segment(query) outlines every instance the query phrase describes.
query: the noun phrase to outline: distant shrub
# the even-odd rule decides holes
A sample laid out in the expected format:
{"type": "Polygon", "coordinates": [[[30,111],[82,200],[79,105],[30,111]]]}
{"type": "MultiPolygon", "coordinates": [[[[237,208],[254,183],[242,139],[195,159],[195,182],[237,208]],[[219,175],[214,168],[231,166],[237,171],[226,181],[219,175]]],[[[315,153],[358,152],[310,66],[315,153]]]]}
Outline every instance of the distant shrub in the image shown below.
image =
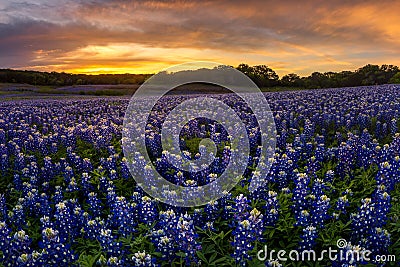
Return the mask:
{"type": "Polygon", "coordinates": [[[389,83],[398,84],[400,84],[400,72],[396,73],[390,80],[389,83]]]}
{"type": "Polygon", "coordinates": [[[120,96],[124,95],[124,93],[123,91],[115,90],[95,90],[97,91],[88,92],[86,93],[90,95],[101,96],[120,96]]]}

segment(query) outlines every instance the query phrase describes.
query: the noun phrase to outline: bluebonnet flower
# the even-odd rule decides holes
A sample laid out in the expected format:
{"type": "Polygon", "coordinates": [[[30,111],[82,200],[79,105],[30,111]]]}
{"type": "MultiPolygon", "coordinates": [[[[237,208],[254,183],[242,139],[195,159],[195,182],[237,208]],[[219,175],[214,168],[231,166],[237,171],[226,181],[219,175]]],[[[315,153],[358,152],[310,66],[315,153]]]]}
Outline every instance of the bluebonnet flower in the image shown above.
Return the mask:
{"type": "MultiPolygon", "coordinates": [[[[99,184],[98,189],[103,192],[107,192],[108,191],[108,187],[110,187],[112,183],[112,181],[108,181],[106,177],[105,176],[101,176],[100,178],[99,176],[99,184]]],[[[104,170],[103,167],[99,166],[96,170],[96,172],[98,172],[102,174],[104,170]]]]}
{"type": "Polygon", "coordinates": [[[6,249],[2,251],[3,253],[3,262],[4,264],[9,266],[13,266],[16,261],[21,254],[27,254],[31,253],[31,240],[24,230],[19,230],[21,231],[16,232],[11,239],[7,237],[5,241],[9,244],[8,245],[6,249]]]}
{"type": "Polygon", "coordinates": [[[41,225],[41,229],[44,230],[46,228],[54,228],[54,224],[52,220],[51,220],[49,216],[44,216],[40,218],[41,225]]]}
{"type": "Polygon", "coordinates": [[[309,176],[314,178],[316,177],[316,173],[320,168],[320,163],[316,158],[315,156],[311,156],[307,163],[307,171],[309,176]]]}
{"type": "Polygon", "coordinates": [[[384,185],[387,189],[389,192],[393,190],[396,182],[398,178],[398,175],[399,169],[395,170],[396,164],[391,165],[388,161],[384,161],[379,165],[379,169],[375,179],[376,180],[378,185],[384,185]]]}
{"type": "Polygon", "coordinates": [[[339,219],[340,214],[345,214],[347,213],[346,208],[350,205],[349,202],[348,196],[352,197],[353,193],[351,189],[346,189],[343,193],[342,191],[342,196],[339,197],[336,203],[335,209],[336,213],[335,211],[332,215],[335,219],[339,219]]]}
{"type": "Polygon", "coordinates": [[[189,179],[185,181],[184,181],[183,185],[187,187],[197,187],[197,185],[198,185],[196,180],[189,179]]]}
{"type": "Polygon", "coordinates": [[[324,227],[324,222],[331,217],[328,213],[328,209],[330,208],[330,200],[326,195],[322,195],[317,198],[315,202],[313,202],[311,212],[311,217],[310,219],[313,225],[317,227],[324,227]]]}
{"type": "Polygon", "coordinates": [[[50,153],[54,154],[57,153],[58,149],[58,147],[57,143],[53,143],[55,142],[51,143],[50,152],[50,153]]]}
{"type": "Polygon", "coordinates": [[[301,251],[313,249],[316,243],[316,239],[318,235],[317,232],[317,228],[311,225],[304,228],[303,227],[303,232],[301,236],[300,249],[301,251]]]}
{"type": "Polygon", "coordinates": [[[101,229],[104,224],[104,221],[98,220],[100,221],[91,219],[87,216],[82,229],[81,231],[84,235],[85,237],[90,239],[95,240],[97,239],[97,236],[101,229]]]}
{"type": "Polygon", "coordinates": [[[2,220],[6,220],[7,218],[7,211],[6,200],[4,194],[0,194],[0,221],[2,220]]]}
{"type": "Polygon", "coordinates": [[[54,177],[55,173],[55,167],[52,161],[51,157],[47,156],[45,157],[44,158],[44,168],[46,171],[46,177],[48,181],[52,179],[54,177]]]}
{"type": "Polygon", "coordinates": [[[290,188],[286,187],[284,188],[282,188],[281,191],[283,194],[287,195],[291,193],[291,192],[290,188]]]}
{"type": "Polygon", "coordinates": [[[3,261],[7,259],[10,253],[10,245],[12,237],[10,236],[11,232],[11,230],[7,225],[5,221],[0,221],[0,251],[4,252],[2,253],[2,259],[3,261]]]}
{"type": "Polygon", "coordinates": [[[139,215],[140,221],[146,224],[150,224],[149,225],[153,223],[157,215],[157,210],[154,202],[155,201],[150,198],[146,196],[143,196],[139,204],[139,215]]]}
{"type": "Polygon", "coordinates": [[[147,254],[146,251],[142,251],[141,253],[140,251],[133,254],[132,260],[135,266],[140,267],[150,267],[157,266],[155,263],[155,259],[150,256],[152,255],[147,254]]]}
{"type": "MultiPolygon", "coordinates": [[[[315,154],[315,161],[319,163],[318,166],[319,168],[320,166],[320,164],[327,158],[326,152],[327,154],[326,149],[324,144],[322,140],[322,143],[318,143],[316,147],[315,154]]],[[[318,142],[317,139],[316,142],[318,142]]],[[[323,137],[322,138],[323,140],[323,137]]]]}
{"type": "Polygon", "coordinates": [[[309,193],[309,190],[308,185],[310,181],[310,179],[307,174],[302,173],[298,173],[295,182],[296,186],[295,187],[292,198],[293,202],[293,209],[295,217],[298,223],[301,225],[306,222],[305,219],[308,218],[309,214],[308,209],[308,202],[306,198],[309,193]]]}
{"type": "Polygon", "coordinates": [[[29,254],[25,253],[21,254],[17,259],[16,263],[19,264],[16,266],[23,267],[23,266],[30,267],[39,267],[44,266],[45,262],[44,264],[42,257],[42,253],[41,253],[37,251],[33,251],[33,252],[29,254]]]}
{"type": "Polygon", "coordinates": [[[390,235],[383,227],[385,226],[387,219],[387,214],[390,208],[390,196],[385,190],[385,186],[379,186],[374,194],[373,199],[367,198],[362,201],[362,204],[357,213],[352,215],[353,240],[358,242],[363,246],[373,252],[372,256],[387,253],[387,248],[390,243],[390,235]]]}
{"type": "Polygon", "coordinates": [[[60,186],[56,186],[55,189],[55,191],[52,197],[52,202],[55,204],[57,204],[63,201],[64,197],[63,194],[63,190],[60,186]]]}
{"type": "Polygon", "coordinates": [[[8,155],[6,154],[2,154],[0,157],[0,169],[3,175],[5,175],[6,172],[9,166],[9,162],[8,155]]]}
{"type": "Polygon", "coordinates": [[[374,227],[370,233],[370,235],[367,239],[365,243],[365,245],[368,249],[372,251],[373,255],[388,255],[389,252],[388,249],[391,244],[390,233],[386,230],[379,227],[374,227]]]}
{"type": "Polygon", "coordinates": [[[79,190],[78,185],[75,179],[76,178],[71,178],[70,182],[67,187],[66,190],[66,192],[75,192],[79,190]]]}
{"type": "Polygon", "coordinates": [[[123,179],[127,179],[131,178],[131,176],[128,166],[127,160],[124,156],[121,161],[120,167],[121,169],[121,176],[123,179]]]}
{"type": "Polygon", "coordinates": [[[111,230],[103,227],[101,227],[99,233],[97,233],[97,237],[96,237],[99,242],[101,246],[103,251],[104,251],[110,256],[116,257],[121,256],[122,251],[121,248],[122,246],[120,242],[115,241],[116,237],[113,235],[111,230]]]}
{"type": "Polygon", "coordinates": [[[235,209],[233,208],[235,207],[229,204],[226,204],[223,208],[222,214],[222,218],[225,220],[229,220],[232,216],[232,214],[234,214],[235,209]]]}
{"type": "Polygon", "coordinates": [[[360,208],[358,209],[358,213],[356,214],[352,214],[352,221],[354,232],[355,237],[359,240],[365,237],[369,234],[368,231],[373,227],[374,221],[374,212],[375,208],[373,203],[372,202],[371,198],[366,198],[362,200],[362,204],[360,208]]]}
{"type": "Polygon", "coordinates": [[[192,219],[191,219],[190,215],[186,214],[185,215],[181,215],[178,219],[176,226],[176,237],[178,245],[179,250],[185,254],[185,261],[187,265],[190,263],[198,263],[198,259],[195,252],[201,250],[201,245],[197,241],[198,236],[195,230],[192,219]]]}
{"type": "Polygon", "coordinates": [[[234,218],[236,222],[239,222],[248,217],[249,212],[250,208],[249,201],[243,194],[241,194],[235,198],[235,203],[233,208],[234,210],[234,218]]]}
{"type": "Polygon", "coordinates": [[[131,234],[135,231],[136,221],[135,222],[136,209],[136,205],[132,205],[132,204],[126,201],[125,197],[117,197],[111,209],[111,213],[109,216],[110,220],[110,224],[118,230],[118,232],[124,236],[131,234]]]}
{"type": "Polygon", "coordinates": [[[219,199],[219,204],[220,209],[222,209],[221,215],[224,220],[229,220],[227,219],[231,217],[232,208],[233,210],[232,203],[232,195],[231,193],[227,191],[223,191],[223,197],[219,199]]]}
{"type": "Polygon", "coordinates": [[[317,198],[322,196],[323,194],[324,196],[324,190],[329,189],[329,186],[325,184],[325,183],[322,179],[316,178],[318,179],[314,179],[313,185],[311,189],[312,194],[316,196],[317,198]]]}
{"type": "Polygon", "coordinates": [[[333,261],[332,264],[333,267],[337,267],[352,266],[356,267],[358,266],[367,264],[366,259],[363,257],[367,256],[370,257],[366,252],[365,248],[358,245],[354,245],[350,242],[348,242],[345,247],[341,248],[336,256],[336,260],[333,261]]]}
{"type": "Polygon", "coordinates": [[[398,155],[397,155],[393,157],[393,158],[390,162],[391,166],[394,171],[392,178],[394,180],[394,184],[396,184],[400,182],[400,156],[398,155]]]}
{"type": "Polygon", "coordinates": [[[0,144],[4,145],[2,144],[6,143],[6,134],[4,130],[2,129],[0,129],[0,144]]]}
{"type": "Polygon", "coordinates": [[[49,267],[53,266],[55,267],[59,266],[63,266],[67,267],[72,265],[76,259],[76,257],[71,249],[69,244],[64,244],[64,239],[61,238],[58,231],[51,228],[45,228],[42,232],[42,237],[41,248],[43,249],[42,256],[42,261],[44,265],[49,267]]]}
{"type": "Polygon", "coordinates": [[[110,175],[109,177],[111,181],[119,179],[118,178],[117,171],[115,169],[111,169],[113,170],[110,170],[110,175]]]}
{"type": "Polygon", "coordinates": [[[165,261],[171,262],[175,257],[175,251],[176,251],[174,239],[173,239],[166,234],[164,230],[160,229],[159,230],[153,231],[152,234],[152,240],[156,247],[157,251],[162,253],[162,259],[165,261]]]}
{"type": "Polygon", "coordinates": [[[373,198],[374,204],[374,211],[376,214],[376,220],[375,222],[377,227],[381,227],[385,225],[387,221],[387,214],[389,213],[391,206],[391,198],[384,185],[380,185],[374,193],[373,198]]]}
{"type": "Polygon", "coordinates": [[[82,168],[83,172],[87,172],[86,173],[93,171],[93,166],[90,160],[91,159],[85,158],[84,157],[82,164],[82,168]]]}
{"type": "Polygon", "coordinates": [[[301,146],[302,146],[303,150],[302,149],[303,154],[302,152],[302,157],[303,159],[307,159],[311,157],[313,151],[313,147],[314,147],[313,143],[309,142],[304,142],[304,140],[301,142],[303,142],[301,146]]]}
{"type": "Polygon", "coordinates": [[[242,266],[246,266],[246,261],[251,258],[249,252],[254,248],[254,243],[258,238],[262,236],[263,228],[263,216],[257,209],[253,209],[250,213],[250,216],[243,220],[238,222],[236,227],[233,233],[234,239],[232,245],[234,249],[233,258],[235,259],[236,263],[242,266]]]}
{"type": "Polygon", "coordinates": [[[206,204],[206,206],[204,207],[204,211],[206,218],[204,218],[208,221],[214,221],[218,216],[219,207],[218,205],[218,201],[213,200],[206,204]]]}
{"type": "Polygon", "coordinates": [[[72,178],[74,177],[74,173],[72,167],[68,166],[67,166],[64,171],[64,179],[67,184],[69,184],[70,183],[72,178]]]}
{"type": "Polygon", "coordinates": [[[278,219],[279,215],[279,204],[277,198],[277,193],[274,191],[270,190],[268,193],[268,197],[266,201],[265,210],[264,222],[266,226],[274,226],[278,219]]]}
{"type": "Polygon", "coordinates": [[[106,198],[107,202],[107,205],[112,208],[115,202],[117,197],[117,195],[115,191],[115,187],[112,182],[113,181],[110,181],[106,184],[108,185],[106,190],[107,194],[106,198]]]}
{"type": "Polygon", "coordinates": [[[21,191],[22,189],[22,180],[19,174],[14,174],[13,178],[13,182],[14,186],[17,191],[21,191]]]}
{"type": "Polygon", "coordinates": [[[107,266],[124,266],[124,261],[123,259],[119,259],[116,257],[110,257],[107,261],[107,266]]]}
{"type": "Polygon", "coordinates": [[[276,181],[278,185],[279,188],[285,188],[288,184],[288,173],[284,171],[280,171],[277,175],[276,177],[276,181]]]}
{"type": "Polygon", "coordinates": [[[314,124],[308,119],[306,119],[305,122],[303,134],[304,134],[305,141],[307,141],[311,139],[311,138],[314,134],[314,124]]]}
{"type": "MultiPolygon", "coordinates": [[[[142,191],[142,190],[139,189],[140,190],[135,190],[132,195],[131,200],[135,203],[139,203],[144,194],[142,191]]],[[[135,188],[137,189],[139,188],[135,188]]]]}
{"type": "Polygon", "coordinates": [[[305,209],[298,213],[297,219],[295,225],[297,226],[301,226],[305,227],[305,226],[309,225],[311,218],[310,220],[310,215],[309,211],[305,209]]]}
{"type": "Polygon", "coordinates": [[[16,154],[16,157],[14,163],[14,169],[17,171],[23,171],[21,170],[25,168],[25,158],[23,153],[20,153],[16,154]]]}
{"type": "Polygon", "coordinates": [[[57,204],[56,203],[56,208],[54,216],[56,220],[55,224],[57,228],[57,229],[60,233],[60,237],[66,240],[68,240],[71,234],[72,236],[73,234],[73,230],[75,229],[74,220],[71,210],[70,206],[67,201],[64,201],[57,204]]]}
{"type": "Polygon", "coordinates": [[[92,192],[88,194],[87,202],[89,206],[88,210],[93,217],[98,217],[102,214],[101,213],[103,206],[101,201],[97,198],[97,194],[93,192],[92,192]]]}
{"type": "Polygon", "coordinates": [[[28,194],[28,192],[30,192],[34,187],[31,183],[27,182],[23,182],[22,187],[22,191],[24,195],[28,194]]]}
{"type": "Polygon", "coordinates": [[[376,147],[378,151],[375,159],[377,164],[390,161],[392,158],[394,153],[393,148],[388,144],[384,144],[383,147],[378,146],[376,147]],[[379,149],[377,148],[379,147],[379,149]]]}
{"type": "Polygon", "coordinates": [[[125,266],[124,263],[125,263],[123,259],[119,259],[118,257],[114,257],[112,256],[107,259],[102,254],[97,262],[97,263],[102,266],[107,266],[111,267],[116,266],[125,266]]]}
{"type": "Polygon", "coordinates": [[[84,172],[81,177],[81,184],[80,188],[83,192],[86,195],[93,191],[93,187],[90,181],[91,181],[91,178],[88,173],[84,172]]]}
{"type": "Polygon", "coordinates": [[[394,118],[390,121],[390,131],[392,135],[395,135],[397,132],[398,131],[397,120],[398,119],[394,118]]]}
{"type": "Polygon", "coordinates": [[[176,233],[175,235],[177,223],[178,218],[173,210],[168,210],[164,212],[160,211],[159,220],[157,226],[158,230],[153,230],[151,234],[153,239],[151,239],[155,246],[157,251],[162,253],[162,259],[166,261],[170,262],[176,257],[175,252],[177,251],[176,244],[176,233]]]}
{"type": "Polygon", "coordinates": [[[40,208],[39,203],[39,199],[40,197],[36,188],[31,188],[31,190],[26,193],[26,195],[20,203],[23,205],[24,209],[24,210],[28,211],[27,214],[30,215],[38,213],[40,208]]]}
{"type": "Polygon", "coordinates": [[[201,208],[195,208],[192,216],[194,225],[201,228],[205,224],[204,217],[203,209],[201,208]]]}
{"type": "Polygon", "coordinates": [[[163,256],[162,255],[163,260],[170,262],[177,257],[175,253],[180,252],[184,255],[184,259],[187,265],[198,262],[196,251],[200,250],[201,248],[197,241],[198,236],[195,231],[193,221],[188,214],[182,215],[178,217],[172,209],[160,213],[159,221],[155,230],[152,231],[152,241],[156,247],[157,251],[162,252],[163,256]]]}
{"type": "Polygon", "coordinates": [[[350,175],[353,168],[355,156],[354,153],[354,149],[349,143],[343,142],[339,145],[336,155],[338,161],[338,165],[336,167],[336,173],[343,179],[346,175],[350,175]]]}
{"type": "Polygon", "coordinates": [[[342,195],[344,196],[339,197],[336,203],[336,208],[334,209],[340,213],[346,214],[346,207],[348,207],[350,205],[348,200],[347,195],[342,195]]]}
{"type": "Polygon", "coordinates": [[[214,221],[210,221],[206,222],[202,228],[204,230],[213,231],[217,230],[214,228],[214,221]]]}
{"type": "Polygon", "coordinates": [[[23,207],[21,204],[17,204],[12,210],[13,211],[9,211],[8,216],[11,222],[13,222],[13,223],[17,229],[22,229],[23,225],[24,227],[26,223],[26,215],[23,207]]]}

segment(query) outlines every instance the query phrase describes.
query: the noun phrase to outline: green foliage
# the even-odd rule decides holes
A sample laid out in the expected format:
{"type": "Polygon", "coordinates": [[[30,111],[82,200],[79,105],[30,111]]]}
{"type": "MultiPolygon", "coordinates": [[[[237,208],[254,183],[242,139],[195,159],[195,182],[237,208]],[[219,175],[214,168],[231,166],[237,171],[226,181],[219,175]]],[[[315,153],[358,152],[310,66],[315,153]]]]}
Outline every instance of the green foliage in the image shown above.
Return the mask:
{"type": "Polygon", "coordinates": [[[389,81],[389,83],[398,84],[400,84],[400,72],[397,72],[389,81]]]}
{"type": "Polygon", "coordinates": [[[400,83],[400,75],[391,80],[399,70],[398,66],[390,65],[383,65],[381,66],[369,64],[354,71],[328,72],[323,73],[319,72],[314,72],[310,75],[305,77],[301,77],[295,73],[291,73],[284,76],[279,80],[275,72],[271,69],[264,65],[254,66],[250,66],[246,64],[241,64],[236,68],[248,76],[260,87],[275,87],[278,85],[290,88],[327,88],[344,87],[366,85],[371,85],[393,83],[400,83]]]}
{"type": "MultiPolygon", "coordinates": [[[[319,72],[313,72],[310,76],[302,77],[294,73],[287,74],[280,79],[274,70],[266,65],[260,65],[252,66],[242,63],[235,68],[244,73],[260,87],[275,88],[281,86],[291,88],[326,88],[381,84],[392,83],[400,83],[400,76],[399,67],[392,65],[376,65],[368,64],[354,71],[328,72],[323,73],[319,72]]],[[[103,74],[97,75],[75,74],[51,72],[25,71],[6,69],[0,69],[0,83],[13,83],[28,84],[36,86],[57,86],[113,84],[111,85],[126,84],[141,84],[149,78],[152,74],[103,74]]],[[[117,90],[106,89],[102,90],[88,91],[82,90],[77,93],[85,96],[85,94],[102,96],[113,95],[120,95],[130,93],[125,90],[117,90]]],[[[53,88],[49,87],[42,87],[39,91],[45,93],[51,93],[53,88]]],[[[60,92],[64,94],[69,92],[60,92]]]]}
{"type": "Polygon", "coordinates": [[[52,85],[57,86],[76,85],[99,84],[141,84],[152,75],[150,74],[106,74],[94,75],[62,73],[52,72],[26,71],[7,69],[0,69],[0,83],[22,83],[34,85],[52,85]]]}
{"type": "MultiPolygon", "coordinates": [[[[351,223],[350,214],[356,211],[362,199],[371,195],[376,185],[375,177],[377,170],[377,166],[373,165],[369,169],[360,168],[353,170],[354,178],[346,177],[342,179],[335,177],[330,189],[326,193],[331,199],[331,204],[335,203],[343,191],[350,188],[354,194],[349,200],[348,214],[340,214],[339,220],[330,219],[325,223],[325,227],[319,231],[318,244],[316,251],[320,251],[330,246],[334,247],[338,238],[349,240],[351,232],[351,223]]],[[[270,249],[278,250],[283,249],[287,251],[298,248],[298,244],[300,240],[301,227],[295,226],[295,219],[291,208],[293,195],[280,192],[271,183],[270,187],[278,192],[279,210],[279,219],[275,227],[266,227],[261,241],[257,241],[254,248],[250,253],[252,259],[248,261],[248,266],[266,266],[257,259],[257,252],[266,245],[270,249]]],[[[232,230],[222,218],[217,218],[214,223],[216,230],[212,231],[196,228],[202,248],[197,254],[203,266],[236,266],[235,260],[230,256],[233,252],[231,244],[233,240],[232,230]]],[[[144,250],[156,258],[160,257],[150,240],[149,234],[155,225],[138,224],[134,236],[121,237],[117,240],[132,254],[144,250]]],[[[76,263],[80,266],[96,266],[96,261],[105,256],[98,241],[80,238],[71,246],[79,257],[76,263]]],[[[389,214],[389,220],[386,229],[392,234],[393,242],[389,249],[390,254],[400,255],[400,239],[396,239],[400,234],[400,184],[398,184],[392,194],[392,201],[393,205],[389,214]]],[[[94,164],[101,158],[107,156],[107,150],[96,149],[93,145],[78,139],[77,144],[80,157],[90,157],[94,164]]],[[[28,235],[32,238],[35,244],[41,237],[39,227],[40,223],[35,219],[29,217],[26,229],[28,235]]],[[[133,183],[117,179],[114,184],[119,195],[130,196],[134,187],[133,183]]],[[[304,262],[293,262],[287,261],[285,266],[327,266],[328,262],[312,262],[308,264],[304,262]]],[[[327,170],[334,169],[336,164],[334,161],[326,161],[317,174],[319,178],[323,177],[327,170]]],[[[162,266],[184,266],[183,255],[178,252],[177,256],[182,256],[171,263],[163,263],[162,266]]],[[[232,194],[236,196],[242,193],[247,194],[247,188],[239,185],[232,190],[232,194]]],[[[99,182],[98,178],[104,174],[95,171],[91,173],[93,186],[97,186],[99,182]]],[[[195,152],[198,147],[199,140],[195,139],[186,143],[191,151],[195,152]]],[[[61,149],[51,156],[55,158],[65,157],[66,151],[61,149]]],[[[113,144],[117,152],[121,152],[121,146],[119,140],[113,140],[113,144]]],[[[252,203],[253,207],[261,210],[265,203],[261,201],[252,203]]],[[[62,177],[56,177],[52,182],[52,186],[63,183],[62,177]]],[[[11,191],[12,200],[16,202],[20,194],[15,191],[11,191]]],[[[105,209],[103,214],[109,214],[111,210],[105,209]]],[[[11,177],[7,176],[3,177],[8,181],[11,177]]],[[[98,196],[104,200],[105,196],[98,196]]],[[[288,187],[293,187],[292,182],[288,187]]],[[[333,135],[333,131],[327,135],[333,135]]],[[[41,155],[36,155],[39,159],[41,155]]],[[[84,205],[84,209],[88,208],[84,205]]]]}
{"type": "Polygon", "coordinates": [[[268,87],[275,86],[279,84],[279,77],[274,70],[265,65],[250,66],[246,64],[240,64],[237,68],[237,69],[245,74],[251,79],[252,79],[254,83],[261,87],[268,87]]]}

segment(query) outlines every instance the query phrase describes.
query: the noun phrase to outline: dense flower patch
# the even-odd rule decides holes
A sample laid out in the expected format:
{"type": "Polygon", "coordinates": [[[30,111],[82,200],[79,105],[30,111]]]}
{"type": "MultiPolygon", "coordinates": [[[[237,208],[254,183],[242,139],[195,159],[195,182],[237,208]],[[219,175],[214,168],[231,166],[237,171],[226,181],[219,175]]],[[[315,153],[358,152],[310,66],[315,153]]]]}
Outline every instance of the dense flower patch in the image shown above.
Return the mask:
{"type": "MultiPolygon", "coordinates": [[[[300,266],[295,261],[280,262],[275,259],[259,261],[256,253],[266,245],[271,249],[321,250],[334,245],[340,237],[349,242],[343,250],[370,250],[373,255],[400,255],[400,202],[400,136],[399,132],[400,86],[385,86],[270,93],[266,95],[274,115],[278,135],[275,157],[268,160],[273,163],[266,180],[266,185],[249,194],[247,187],[252,170],[250,165],[243,180],[230,192],[224,192],[224,197],[200,207],[178,208],[161,203],[145,194],[135,183],[129,172],[121,147],[121,133],[124,113],[129,100],[122,98],[104,98],[73,100],[33,100],[5,101],[0,104],[0,262],[3,266],[154,266],[186,265],[225,266],[300,266]]],[[[210,135],[220,148],[210,174],[200,173],[193,175],[170,168],[156,138],[148,144],[153,151],[153,164],[172,182],[186,186],[209,183],[217,178],[229,161],[230,147],[225,141],[226,133],[211,122],[211,129],[194,122],[184,129],[181,144],[188,158],[197,157],[199,140],[210,135]]],[[[361,260],[354,262],[324,259],[318,266],[358,266],[366,263],[361,260]]],[[[160,109],[170,110],[174,96],[160,103],[160,109]]],[[[257,130],[252,129],[250,143],[257,145],[257,130]]],[[[237,112],[248,112],[240,102],[235,102],[237,112]]],[[[233,101],[233,95],[218,96],[226,102],[233,101]]],[[[249,156],[250,163],[258,158],[256,151],[249,156]]],[[[160,124],[155,115],[152,126],[160,124]]],[[[372,262],[377,266],[384,262],[372,262]]]]}

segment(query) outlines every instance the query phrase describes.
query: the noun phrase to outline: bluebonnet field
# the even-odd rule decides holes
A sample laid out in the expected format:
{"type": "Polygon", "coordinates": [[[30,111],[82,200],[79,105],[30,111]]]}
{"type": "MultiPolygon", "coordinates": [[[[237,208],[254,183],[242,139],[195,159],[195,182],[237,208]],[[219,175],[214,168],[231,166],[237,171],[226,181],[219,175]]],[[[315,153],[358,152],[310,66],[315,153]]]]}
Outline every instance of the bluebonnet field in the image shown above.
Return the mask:
{"type": "MultiPolygon", "coordinates": [[[[147,196],[135,183],[129,172],[121,147],[121,135],[124,112],[129,99],[113,97],[108,98],[25,100],[3,101],[0,105],[0,262],[5,266],[194,266],[200,264],[204,266],[359,266],[368,262],[329,261],[309,262],[257,260],[257,252],[266,245],[271,249],[321,250],[335,245],[339,238],[347,239],[348,244],[342,251],[368,249],[375,255],[400,254],[400,190],[399,186],[400,168],[400,87],[392,85],[383,86],[265,93],[274,114],[278,134],[276,152],[265,186],[252,193],[247,190],[250,167],[242,182],[220,199],[201,207],[183,208],[169,206],[147,196]]],[[[156,139],[149,140],[149,147],[155,151],[153,159],[159,171],[176,183],[188,186],[210,182],[221,173],[228,160],[230,147],[222,141],[213,174],[206,177],[201,176],[189,177],[185,173],[173,171],[168,168],[156,139]]],[[[190,157],[196,153],[203,128],[198,124],[185,130],[182,146],[190,157]]],[[[224,134],[224,130],[214,126],[208,129],[209,135],[224,134]]],[[[257,154],[249,155],[249,163],[256,158],[257,154]]],[[[370,266],[385,265],[373,261],[370,266]]],[[[166,100],[160,104],[168,106],[171,102],[166,100]]],[[[220,96],[229,102],[230,95],[220,96]]]]}

